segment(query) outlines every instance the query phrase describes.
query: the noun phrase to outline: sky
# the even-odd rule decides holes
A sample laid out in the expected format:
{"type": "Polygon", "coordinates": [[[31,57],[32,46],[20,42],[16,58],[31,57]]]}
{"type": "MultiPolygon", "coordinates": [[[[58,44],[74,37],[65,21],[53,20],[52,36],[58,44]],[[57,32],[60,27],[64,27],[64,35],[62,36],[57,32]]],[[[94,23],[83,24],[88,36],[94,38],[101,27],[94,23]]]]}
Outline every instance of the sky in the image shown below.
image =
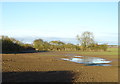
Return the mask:
{"type": "Polygon", "coordinates": [[[117,44],[118,40],[118,3],[116,2],[4,2],[1,4],[0,5],[2,5],[2,28],[0,32],[0,35],[7,35],[7,36],[16,38],[25,42],[30,42],[34,40],[36,38],[42,38],[48,40],[45,38],[52,40],[56,38],[58,40],[62,40],[67,41],[69,38],[69,42],[76,42],[75,40],[77,34],[80,35],[81,35],[82,32],[87,31],[93,32],[94,36],[95,36],[95,40],[99,42],[100,43],[117,44]]]}

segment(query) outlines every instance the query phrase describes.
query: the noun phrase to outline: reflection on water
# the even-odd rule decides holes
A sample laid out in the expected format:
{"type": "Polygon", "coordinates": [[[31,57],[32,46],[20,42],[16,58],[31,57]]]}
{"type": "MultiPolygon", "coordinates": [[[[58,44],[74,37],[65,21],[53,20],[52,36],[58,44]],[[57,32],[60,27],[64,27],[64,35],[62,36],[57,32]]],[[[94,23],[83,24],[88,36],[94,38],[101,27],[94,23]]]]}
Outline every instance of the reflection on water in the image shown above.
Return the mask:
{"type": "Polygon", "coordinates": [[[71,61],[71,62],[81,63],[81,64],[85,64],[85,66],[112,66],[109,64],[108,63],[111,63],[112,61],[108,61],[106,59],[103,59],[103,58],[98,58],[98,57],[88,57],[88,56],[75,56],[70,58],[62,58],[62,60],[71,61]],[[80,58],[75,58],[75,57],[80,57],[80,58]],[[82,57],[82,58],[81,58],[82,57]]]}
{"type": "Polygon", "coordinates": [[[85,64],[85,66],[111,66],[111,64],[85,64]]]}

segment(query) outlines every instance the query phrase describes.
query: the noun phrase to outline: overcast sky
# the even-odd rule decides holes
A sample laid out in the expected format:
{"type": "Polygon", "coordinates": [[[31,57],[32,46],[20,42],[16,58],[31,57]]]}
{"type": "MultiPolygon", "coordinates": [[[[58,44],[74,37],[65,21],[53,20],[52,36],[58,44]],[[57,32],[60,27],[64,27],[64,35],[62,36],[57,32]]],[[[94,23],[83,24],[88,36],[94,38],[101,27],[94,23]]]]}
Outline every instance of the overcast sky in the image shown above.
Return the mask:
{"type": "Polygon", "coordinates": [[[113,42],[117,43],[118,39],[118,3],[116,2],[20,2],[5,2],[3,3],[2,4],[2,25],[3,27],[1,32],[0,30],[0,34],[2,35],[6,35],[12,37],[18,38],[31,37],[49,37],[68,38],[75,38],[78,33],[80,35],[82,32],[87,31],[93,32],[94,35],[97,40],[110,43],[113,42]]]}

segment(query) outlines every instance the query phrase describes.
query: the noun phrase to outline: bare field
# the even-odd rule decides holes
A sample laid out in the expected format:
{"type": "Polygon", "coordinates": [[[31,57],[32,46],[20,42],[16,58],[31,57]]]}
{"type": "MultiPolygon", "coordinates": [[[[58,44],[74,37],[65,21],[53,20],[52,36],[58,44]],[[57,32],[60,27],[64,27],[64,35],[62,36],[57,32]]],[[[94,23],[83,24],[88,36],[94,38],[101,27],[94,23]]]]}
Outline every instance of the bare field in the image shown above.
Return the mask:
{"type": "MultiPolygon", "coordinates": [[[[112,64],[112,66],[83,66],[82,64],[66,61],[58,59],[66,56],[65,55],[69,53],[73,53],[77,55],[81,55],[79,52],[66,52],[62,51],[60,52],[56,51],[52,52],[52,51],[50,52],[33,53],[29,53],[11,54],[2,54],[2,62],[3,78],[3,82],[118,82],[118,64],[117,55],[111,54],[113,55],[98,55],[98,57],[101,57],[114,61],[110,64],[112,64]]],[[[91,54],[87,56],[94,56],[95,58],[95,55],[91,54]]],[[[81,54],[83,55],[85,54],[81,54]]]]}

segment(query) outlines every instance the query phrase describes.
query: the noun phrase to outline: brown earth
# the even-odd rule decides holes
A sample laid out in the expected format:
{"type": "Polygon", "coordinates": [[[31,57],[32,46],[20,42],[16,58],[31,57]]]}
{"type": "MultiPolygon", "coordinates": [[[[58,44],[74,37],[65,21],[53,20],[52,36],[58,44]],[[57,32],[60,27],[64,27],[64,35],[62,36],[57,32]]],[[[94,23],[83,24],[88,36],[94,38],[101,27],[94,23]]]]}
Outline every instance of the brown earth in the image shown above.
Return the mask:
{"type": "MultiPolygon", "coordinates": [[[[117,59],[109,59],[108,57],[108,60],[113,60],[112,65],[114,66],[83,66],[82,64],[70,62],[68,61],[61,60],[59,59],[66,56],[67,52],[42,52],[40,53],[29,53],[11,54],[2,54],[2,68],[3,74],[2,76],[3,82],[118,82],[118,70],[117,59]]],[[[101,55],[100,57],[102,57],[101,55]]]]}

